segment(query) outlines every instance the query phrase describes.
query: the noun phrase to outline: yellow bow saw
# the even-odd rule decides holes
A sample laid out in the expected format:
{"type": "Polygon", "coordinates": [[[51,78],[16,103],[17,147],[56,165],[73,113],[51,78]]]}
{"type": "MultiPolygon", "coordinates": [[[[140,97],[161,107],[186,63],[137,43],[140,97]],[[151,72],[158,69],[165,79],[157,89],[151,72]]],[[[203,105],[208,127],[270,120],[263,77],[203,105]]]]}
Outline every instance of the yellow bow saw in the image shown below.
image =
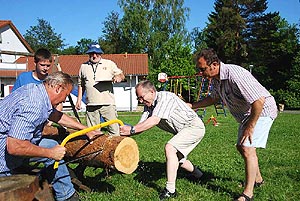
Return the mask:
{"type": "MultiPolygon", "coordinates": [[[[117,123],[121,126],[125,125],[124,124],[121,120],[115,119],[116,120],[111,120],[88,128],[75,132],[69,135],[65,138],[61,144],[61,146],[63,146],[64,147],[67,142],[71,139],[85,134],[91,131],[93,131],[100,128],[105,127],[111,124],[117,123]]],[[[56,161],[54,164],[54,169],[57,169],[59,164],[59,161],[56,161]]]]}

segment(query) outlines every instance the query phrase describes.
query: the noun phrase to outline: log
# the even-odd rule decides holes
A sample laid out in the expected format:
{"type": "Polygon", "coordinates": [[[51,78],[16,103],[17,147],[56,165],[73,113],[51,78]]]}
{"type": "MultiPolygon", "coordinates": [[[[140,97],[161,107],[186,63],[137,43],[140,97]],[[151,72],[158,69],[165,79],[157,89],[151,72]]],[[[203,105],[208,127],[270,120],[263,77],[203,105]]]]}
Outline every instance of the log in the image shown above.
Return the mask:
{"type": "Polygon", "coordinates": [[[10,176],[4,177],[0,177],[0,200],[11,201],[30,201],[34,200],[45,201],[54,201],[52,194],[52,193],[48,184],[44,183],[42,187],[40,187],[40,183],[39,178],[38,176],[29,175],[25,174],[19,174],[17,175],[10,176]]]}
{"type": "Polygon", "coordinates": [[[73,139],[66,143],[66,150],[65,161],[79,159],[85,164],[89,166],[96,167],[113,167],[119,171],[126,174],[130,174],[135,171],[138,165],[139,159],[139,152],[137,144],[134,139],[129,137],[119,136],[112,136],[102,135],[94,139],[91,145],[85,136],[78,137],[73,139]]]}
{"type": "Polygon", "coordinates": [[[46,125],[45,125],[42,132],[42,135],[47,136],[55,135],[59,135],[59,131],[58,128],[51,125],[52,126],[46,125]]]}

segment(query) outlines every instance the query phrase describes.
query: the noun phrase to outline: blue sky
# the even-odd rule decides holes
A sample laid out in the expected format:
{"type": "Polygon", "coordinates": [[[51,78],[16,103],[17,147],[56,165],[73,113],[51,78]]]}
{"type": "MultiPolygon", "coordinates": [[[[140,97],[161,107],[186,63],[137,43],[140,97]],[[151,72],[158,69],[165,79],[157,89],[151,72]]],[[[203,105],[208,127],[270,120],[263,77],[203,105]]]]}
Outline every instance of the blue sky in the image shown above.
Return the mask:
{"type": "MultiPolygon", "coordinates": [[[[48,21],[57,34],[61,34],[62,38],[65,39],[64,42],[69,45],[76,45],[81,38],[87,38],[95,40],[102,34],[103,23],[108,15],[111,11],[116,11],[120,13],[120,10],[116,0],[90,0],[86,1],[82,0],[50,0],[46,1],[40,0],[0,0],[0,20],[11,20],[23,36],[30,27],[38,24],[37,19],[40,18],[48,21]]],[[[190,17],[186,25],[187,29],[190,30],[195,27],[204,28],[209,14],[213,11],[214,0],[185,0],[185,6],[191,8],[190,17]]],[[[280,15],[292,24],[300,24],[300,0],[268,0],[269,12],[279,11],[280,15]]]]}

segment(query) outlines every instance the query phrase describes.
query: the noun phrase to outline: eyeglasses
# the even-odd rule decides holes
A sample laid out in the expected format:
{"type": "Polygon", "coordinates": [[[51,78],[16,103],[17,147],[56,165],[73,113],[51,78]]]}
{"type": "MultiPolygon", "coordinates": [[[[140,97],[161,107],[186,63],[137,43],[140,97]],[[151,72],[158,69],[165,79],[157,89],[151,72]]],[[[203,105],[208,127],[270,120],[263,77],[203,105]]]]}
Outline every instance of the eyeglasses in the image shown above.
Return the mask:
{"type": "Polygon", "coordinates": [[[52,65],[50,64],[43,64],[39,63],[40,66],[45,67],[45,66],[50,67],[52,65]]]}
{"type": "Polygon", "coordinates": [[[137,99],[140,103],[141,102],[145,100],[144,98],[150,91],[147,92],[147,93],[142,96],[137,97],[137,99]]]}

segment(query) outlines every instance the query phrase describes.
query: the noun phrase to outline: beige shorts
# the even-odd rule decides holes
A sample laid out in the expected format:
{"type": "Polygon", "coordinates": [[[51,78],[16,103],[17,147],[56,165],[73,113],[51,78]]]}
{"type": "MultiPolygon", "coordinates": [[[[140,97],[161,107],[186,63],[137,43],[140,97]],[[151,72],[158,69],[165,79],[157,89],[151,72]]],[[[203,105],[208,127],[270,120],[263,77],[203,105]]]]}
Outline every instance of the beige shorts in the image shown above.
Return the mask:
{"type": "Polygon", "coordinates": [[[205,131],[205,127],[201,119],[200,118],[196,118],[192,123],[192,125],[188,127],[184,128],[167,142],[170,144],[178,150],[184,157],[184,159],[186,159],[188,155],[198,144],[202,139],[204,137],[205,131]]]}

